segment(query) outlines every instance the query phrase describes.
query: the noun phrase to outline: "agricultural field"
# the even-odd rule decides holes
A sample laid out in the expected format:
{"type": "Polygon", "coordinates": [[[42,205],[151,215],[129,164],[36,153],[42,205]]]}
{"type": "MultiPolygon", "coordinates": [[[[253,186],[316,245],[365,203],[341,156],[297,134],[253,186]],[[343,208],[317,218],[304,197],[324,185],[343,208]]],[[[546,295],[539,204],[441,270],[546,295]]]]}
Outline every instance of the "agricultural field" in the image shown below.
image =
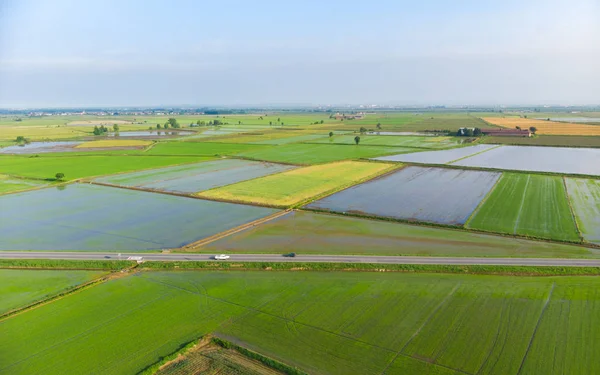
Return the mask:
{"type": "Polygon", "coordinates": [[[297,143],[305,141],[310,141],[322,138],[327,137],[327,133],[323,131],[319,133],[300,131],[273,131],[269,132],[265,132],[260,134],[243,134],[234,136],[222,137],[215,140],[215,142],[239,143],[250,144],[279,145],[297,143]]]}
{"type": "Polygon", "coordinates": [[[347,161],[300,168],[293,170],[202,192],[197,195],[206,198],[284,207],[300,203],[314,197],[332,192],[392,170],[397,166],[381,163],[347,161]]]}
{"type": "Polygon", "coordinates": [[[26,179],[20,178],[16,178],[0,174],[0,194],[17,191],[30,189],[40,187],[46,186],[48,182],[37,180],[26,179]]]}
{"type": "Polygon", "coordinates": [[[153,250],[179,247],[215,234],[275,213],[272,209],[217,202],[86,184],[76,184],[55,188],[49,188],[0,196],[0,220],[3,224],[0,228],[0,250],[109,251],[132,251],[153,250]]]}
{"type": "Polygon", "coordinates": [[[385,147],[386,146],[340,145],[306,144],[289,144],[285,145],[271,147],[254,151],[247,151],[239,153],[238,156],[259,160],[296,164],[302,165],[317,164],[350,159],[367,158],[390,154],[397,154],[403,152],[414,152],[415,148],[385,147]]]}
{"type": "Polygon", "coordinates": [[[95,279],[107,273],[100,271],[82,271],[78,270],[74,271],[38,270],[24,270],[0,269],[0,294],[2,297],[0,300],[0,316],[8,312],[28,305],[59,293],[68,289],[95,279]]]}
{"type": "Polygon", "coordinates": [[[476,167],[509,170],[529,171],[589,175],[596,175],[600,176],[600,149],[584,148],[550,147],[516,146],[498,146],[485,152],[468,157],[450,164],[458,166],[476,167]]]}
{"type": "MultiPolygon", "coordinates": [[[[429,149],[434,149],[449,148],[458,145],[460,140],[456,137],[413,136],[372,135],[360,135],[360,144],[379,146],[392,146],[409,147],[429,149]]],[[[320,139],[311,140],[306,143],[340,144],[355,145],[354,137],[358,134],[351,134],[349,135],[335,135],[331,137],[323,137],[320,139]]]]}
{"type": "Polygon", "coordinates": [[[491,124],[507,128],[514,128],[518,126],[524,129],[528,129],[533,126],[537,129],[536,134],[547,135],[569,135],[592,136],[600,136],[600,127],[595,125],[576,123],[557,122],[549,121],[516,117],[486,117],[482,119],[491,124]]]}
{"type": "Polygon", "coordinates": [[[580,239],[569,204],[564,182],[561,177],[536,175],[504,173],[494,190],[480,207],[467,224],[468,228],[534,237],[566,241],[578,242],[580,239]]]}
{"type": "Polygon", "coordinates": [[[418,256],[431,256],[516,257],[595,258],[600,257],[600,250],[572,245],[542,241],[534,241],[462,231],[413,225],[304,211],[293,211],[285,215],[260,225],[249,228],[205,245],[193,251],[208,253],[254,254],[265,253],[280,254],[284,251],[302,254],[332,254],[418,256]]]}
{"type": "Polygon", "coordinates": [[[72,154],[67,156],[50,156],[28,157],[22,156],[18,157],[0,156],[0,173],[33,178],[53,180],[56,173],[65,173],[65,181],[87,177],[93,177],[117,173],[146,169],[210,160],[208,157],[176,156],[163,157],[125,156],[113,155],[109,156],[91,155],[76,155],[72,154]]]}
{"type": "Polygon", "coordinates": [[[75,151],[74,147],[82,143],[83,142],[67,141],[56,141],[52,142],[33,142],[28,144],[24,144],[18,145],[13,143],[12,145],[0,149],[0,154],[29,154],[62,152],[75,151]]]}
{"type": "Polygon", "coordinates": [[[600,180],[565,178],[567,190],[578,227],[585,241],[600,244],[600,180]]]}
{"type": "Polygon", "coordinates": [[[307,205],[306,208],[361,215],[385,217],[404,220],[429,222],[450,225],[462,225],[496,182],[500,175],[499,173],[436,168],[407,167],[392,174],[345,190],[307,205]]]}
{"type": "Polygon", "coordinates": [[[430,151],[422,151],[406,154],[393,155],[374,158],[376,160],[398,162],[418,163],[429,164],[446,164],[474,155],[488,151],[499,146],[491,145],[475,145],[454,149],[430,151]]]}
{"type": "Polygon", "coordinates": [[[97,179],[94,181],[117,185],[184,193],[193,193],[239,182],[289,170],[296,168],[288,165],[233,159],[221,159],[177,166],[109,176],[97,179]]]}
{"type": "Polygon", "coordinates": [[[143,148],[152,144],[151,141],[131,139],[124,139],[126,140],[118,139],[105,139],[103,140],[99,140],[84,142],[75,146],[75,148],[109,148],[130,147],[143,148]]]}
{"type": "Polygon", "coordinates": [[[0,334],[5,340],[0,341],[0,372],[14,374],[46,373],[127,374],[136,373],[188,342],[210,333],[311,374],[348,374],[410,373],[417,370],[421,373],[453,374],[466,373],[505,374],[509,373],[584,374],[600,372],[596,354],[600,349],[600,328],[594,319],[600,312],[600,280],[596,277],[532,277],[389,273],[331,272],[143,272],[112,280],[0,322],[0,334]],[[125,334],[134,325],[136,334],[125,334]]]}
{"type": "Polygon", "coordinates": [[[227,155],[231,155],[246,151],[250,151],[262,149],[268,146],[246,144],[224,143],[199,142],[186,141],[168,142],[159,142],[145,152],[144,154],[151,155],[191,155],[206,156],[227,155]]]}
{"type": "Polygon", "coordinates": [[[157,371],[155,375],[192,375],[196,374],[233,375],[283,375],[284,373],[271,368],[255,360],[249,358],[232,349],[226,349],[214,344],[208,343],[196,349],[193,349],[183,357],[179,357],[171,363],[157,371]]]}
{"type": "Polygon", "coordinates": [[[494,136],[486,136],[481,139],[481,143],[492,144],[502,144],[524,146],[553,146],[557,147],[561,146],[570,147],[600,147],[600,136],[576,136],[572,135],[568,136],[544,135],[532,137],[516,137],[494,136]]]}

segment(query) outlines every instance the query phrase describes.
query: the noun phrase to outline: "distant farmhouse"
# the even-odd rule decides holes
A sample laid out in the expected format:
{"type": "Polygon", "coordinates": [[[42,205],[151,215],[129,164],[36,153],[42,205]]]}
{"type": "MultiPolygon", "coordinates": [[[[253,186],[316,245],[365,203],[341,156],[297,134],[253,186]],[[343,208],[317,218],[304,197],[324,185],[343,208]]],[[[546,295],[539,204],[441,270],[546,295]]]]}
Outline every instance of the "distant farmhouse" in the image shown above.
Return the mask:
{"type": "Polygon", "coordinates": [[[481,129],[482,134],[486,135],[495,136],[512,136],[527,137],[531,137],[531,133],[529,129],[502,129],[496,128],[494,129],[481,129]]]}
{"type": "Polygon", "coordinates": [[[335,114],[334,117],[336,120],[353,119],[362,119],[366,116],[364,112],[360,112],[356,114],[340,114],[339,112],[335,114]]]}

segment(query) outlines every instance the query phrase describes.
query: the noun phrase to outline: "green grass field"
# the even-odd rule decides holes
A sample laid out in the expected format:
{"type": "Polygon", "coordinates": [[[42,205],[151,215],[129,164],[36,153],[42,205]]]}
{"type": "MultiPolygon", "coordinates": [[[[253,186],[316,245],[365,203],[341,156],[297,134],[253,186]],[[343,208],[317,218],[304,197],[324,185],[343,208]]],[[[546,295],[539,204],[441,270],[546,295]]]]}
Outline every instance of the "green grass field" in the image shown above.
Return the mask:
{"type": "Polygon", "coordinates": [[[42,181],[17,178],[13,178],[9,176],[1,175],[0,173],[0,194],[5,193],[24,190],[45,186],[47,184],[42,181]]]}
{"type": "Polygon", "coordinates": [[[65,173],[65,180],[112,174],[122,172],[161,167],[165,166],[209,160],[210,158],[183,156],[154,157],[136,156],[86,156],[76,155],[58,156],[45,155],[40,157],[28,156],[13,157],[9,156],[0,156],[0,173],[43,179],[54,179],[56,173],[65,173]]]}
{"type": "Polygon", "coordinates": [[[415,149],[408,148],[392,147],[356,145],[333,145],[311,144],[289,144],[252,151],[246,151],[237,155],[253,159],[306,165],[351,159],[366,158],[406,152],[414,152],[415,149]]]}
{"type": "MultiPolygon", "coordinates": [[[[360,145],[387,146],[392,146],[409,147],[435,149],[448,148],[458,145],[459,138],[451,137],[441,137],[423,136],[425,137],[413,136],[360,135],[360,145]]],[[[354,138],[359,134],[352,134],[348,135],[335,135],[331,137],[325,137],[321,139],[311,140],[306,143],[339,144],[354,145],[355,143],[354,138]]]]}
{"type": "Polygon", "coordinates": [[[306,167],[271,175],[205,191],[197,194],[201,197],[276,206],[288,206],[305,201],[310,198],[351,185],[391,170],[400,166],[391,164],[347,161],[306,167]]]}
{"type": "Polygon", "coordinates": [[[580,239],[568,201],[563,180],[561,177],[537,175],[504,173],[494,189],[466,225],[469,228],[535,237],[567,241],[579,241],[580,239]]]}
{"type": "Polygon", "coordinates": [[[600,250],[573,245],[519,239],[461,231],[412,225],[303,211],[296,211],[258,226],[239,232],[208,244],[195,251],[213,253],[274,253],[295,252],[299,254],[331,254],[432,256],[519,257],[593,258],[600,257],[600,250]]]}
{"type": "Polygon", "coordinates": [[[20,270],[0,269],[0,294],[2,297],[0,300],[0,314],[4,314],[10,311],[38,301],[80,284],[87,282],[107,273],[103,271],[63,271],[41,270],[20,270]]]}
{"type": "Polygon", "coordinates": [[[144,155],[196,155],[203,156],[226,155],[231,155],[246,151],[251,151],[263,149],[268,146],[244,144],[228,143],[198,142],[183,142],[160,142],[155,145],[144,153],[144,155]]]}
{"type": "Polygon", "coordinates": [[[600,349],[600,328],[595,319],[600,312],[600,280],[596,277],[535,277],[343,272],[144,272],[107,282],[0,322],[0,353],[0,372],[14,374],[46,373],[127,374],[135,373],[178,349],[181,345],[210,333],[312,374],[381,374],[432,373],[505,374],[509,373],[588,374],[600,372],[596,354],[600,349]]]}

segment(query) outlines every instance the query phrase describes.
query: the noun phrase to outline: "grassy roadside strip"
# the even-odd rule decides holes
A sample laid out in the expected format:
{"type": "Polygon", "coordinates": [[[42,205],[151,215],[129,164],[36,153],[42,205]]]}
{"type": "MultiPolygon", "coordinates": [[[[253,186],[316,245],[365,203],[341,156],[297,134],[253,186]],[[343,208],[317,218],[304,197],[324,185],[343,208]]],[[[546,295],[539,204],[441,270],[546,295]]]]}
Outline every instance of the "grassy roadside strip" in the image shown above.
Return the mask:
{"type": "Polygon", "coordinates": [[[191,261],[179,262],[149,261],[142,264],[141,269],[146,270],[191,270],[266,271],[333,271],[356,272],[396,272],[419,273],[465,274],[488,275],[523,276],[593,276],[600,275],[600,267],[568,267],[546,266],[508,266],[486,265],[426,265],[404,264],[358,263],[314,263],[284,262],[219,262],[191,261]]]}
{"type": "Polygon", "coordinates": [[[116,260],[69,260],[47,259],[0,259],[0,269],[35,269],[58,270],[98,270],[115,271],[130,268],[136,265],[136,261],[116,260]]]}
{"type": "Polygon", "coordinates": [[[113,278],[121,276],[120,274],[116,275],[113,271],[88,282],[65,289],[55,294],[32,303],[7,312],[0,315],[0,322],[11,317],[28,311],[55,301],[100,284],[113,278]]]}

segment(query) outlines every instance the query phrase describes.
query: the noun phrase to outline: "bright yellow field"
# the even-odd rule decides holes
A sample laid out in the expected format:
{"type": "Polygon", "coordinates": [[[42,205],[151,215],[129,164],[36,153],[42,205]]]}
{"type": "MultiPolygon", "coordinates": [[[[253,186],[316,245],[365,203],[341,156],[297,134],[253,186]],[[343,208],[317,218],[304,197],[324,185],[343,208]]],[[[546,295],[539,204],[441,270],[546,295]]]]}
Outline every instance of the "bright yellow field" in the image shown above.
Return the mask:
{"type": "Polygon", "coordinates": [[[351,161],[345,161],[307,167],[230,185],[198,193],[198,196],[208,198],[242,202],[246,202],[276,206],[290,206],[320,195],[338,190],[376,176],[399,167],[398,165],[351,161]]]}
{"type": "Polygon", "coordinates": [[[14,140],[19,136],[23,136],[32,140],[32,141],[62,139],[88,136],[92,135],[93,128],[85,127],[70,127],[64,126],[0,126],[0,140],[14,140]]]}
{"type": "Polygon", "coordinates": [[[149,145],[153,142],[149,141],[132,139],[130,140],[119,140],[101,140],[85,142],[76,146],[76,148],[99,148],[122,147],[144,147],[149,145]]]}
{"type": "Polygon", "coordinates": [[[513,117],[506,118],[498,117],[487,117],[482,119],[492,124],[508,128],[514,128],[519,125],[522,129],[527,129],[532,126],[537,128],[537,134],[554,135],[581,135],[600,136],[600,126],[572,123],[566,123],[542,120],[513,117]]]}

